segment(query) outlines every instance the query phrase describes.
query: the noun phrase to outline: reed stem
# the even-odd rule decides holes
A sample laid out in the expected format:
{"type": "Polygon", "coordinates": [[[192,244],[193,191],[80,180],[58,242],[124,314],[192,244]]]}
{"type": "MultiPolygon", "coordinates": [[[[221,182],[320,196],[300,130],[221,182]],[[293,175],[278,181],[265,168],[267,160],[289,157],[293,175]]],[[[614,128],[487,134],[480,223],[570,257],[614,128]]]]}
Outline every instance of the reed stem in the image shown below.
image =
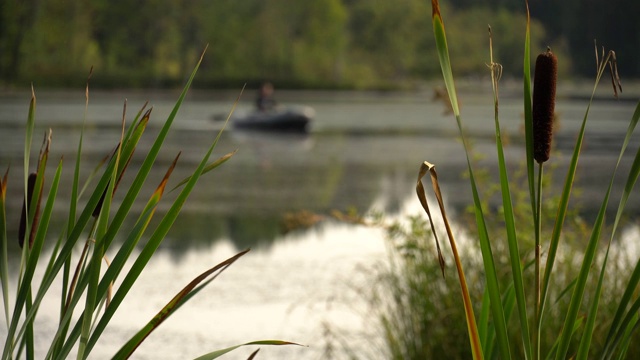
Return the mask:
{"type": "Polygon", "coordinates": [[[534,216],[535,250],[535,305],[534,338],[534,359],[539,360],[540,356],[541,323],[541,319],[542,315],[541,310],[541,284],[540,275],[541,253],[540,237],[541,235],[541,220],[542,196],[543,162],[539,162],[536,199],[536,213],[534,216]]]}

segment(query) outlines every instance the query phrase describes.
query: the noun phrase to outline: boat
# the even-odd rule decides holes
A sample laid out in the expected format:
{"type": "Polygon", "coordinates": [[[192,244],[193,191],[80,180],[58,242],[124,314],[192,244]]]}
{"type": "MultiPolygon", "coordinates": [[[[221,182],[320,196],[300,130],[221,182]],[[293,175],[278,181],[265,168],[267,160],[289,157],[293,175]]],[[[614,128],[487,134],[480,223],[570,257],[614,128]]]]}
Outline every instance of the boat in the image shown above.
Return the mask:
{"type": "Polygon", "coordinates": [[[292,107],[278,108],[266,111],[255,111],[231,116],[231,122],[234,128],[259,131],[288,132],[306,133],[309,129],[311,121],[315,114],[314,109],[304,106],[299,107],[292,107]]]}

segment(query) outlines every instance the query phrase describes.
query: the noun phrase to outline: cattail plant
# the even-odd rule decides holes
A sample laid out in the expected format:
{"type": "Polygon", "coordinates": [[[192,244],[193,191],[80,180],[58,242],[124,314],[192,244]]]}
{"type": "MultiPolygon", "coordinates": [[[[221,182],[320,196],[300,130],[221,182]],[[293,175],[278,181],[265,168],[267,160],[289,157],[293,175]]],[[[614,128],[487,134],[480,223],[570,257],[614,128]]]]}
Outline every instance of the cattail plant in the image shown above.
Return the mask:
{"type": "Polygon", "coordinates": [[[535,324],[534,333],[536,337],[534,348],[534,358],[538,354],[539,350],[541,307],[540,268],[541,264],[541,247],[540,243],[541,223],[542,183],[543,163],[549,160],[553,125],[557,76],[557,58],[548,47],[547,50],[539,55],[536,60],[534,78],[534,86],[532,106],[533,153],[535,161],[539,164],[537,195],[534,220],[535,228],[535,305],[535,324]]]}
{"type": "MultiPolygon", "coordinates": [[[[27,196],[24,200],[21,215],[19,227],[18,238],[19,244],[21,248],[23,247],[26,234],[27,218],[28,218],[27,209],[27,204],[30,204],[33,197],[34,190],[36,182],[37,173],[33,172],[29,174],[28,181],[27,192],[27,196]]],[[[33,245],[33,237],[32,235],[29,237],[30,247],[33,245]]],[[[35,223],[31,225],[34,230],[35,228],[35,223]]]]}
{"type": "MultiPolygon", "coordinates": [[[[126,193],[118,204],[112,203],[112,195],[138,144],[149,120],[150,110],[143,115],[144,106],[127,129],[123,110],[122,132],[113,156],[101,163],[82,187],[80,179],[83,137],[81,132],[73,174],[69,212],[63,215],[66,224],[61,228],[51,221],[62,177],[63,161],[59,161],[53,178],[47,179],[48,192],[43,187],[52,131],[46,133],[35,173],[28,173],[32,136],[35,126],[35,94],[33,90],[27,120],[24,157],[24,170],[25,194],[18,239],[23,249],[15,281],[10,281],[11,270],[8,265],[6,206],[8,168],[0,183],[0,284],[4,306],[4,321],[0,344],[0,359],[5,360],[21,358],[35,359],[36,344],[41,344],[34,327],[37,315],[43,313],[41,306],[55,283],[62,278],[58,326],[45,341],[51,341],[44,359],[67,359],[75,348],[78,360],[90,358],[92,349],[101,338],[104,330],[175,222],[183,206],[200,178],[229,159],[233,152],[213,162],[208,162],[223,130],[215,137],[191,175],[179,183],[174,189],[179,191],[161,220],[151,223],[176,163],[173,163],[163,179],[137,216],[131,210],[134,204],[140,200],[140,194],[201,63],[201,57],[170,114],[160,129],[137,169],[135,178],[128,186],[126,193]],[[75,259],[75,251],[85,235],[84,249],[79,259],[75,259]],[[138,242],[148,231],[152,223],[156,227],[143,245],[138,242]],[[43,252],[45,239],[53,241],[51,254],[43,252]],[[39,282],[33,281],[38,269],[44,269],[39,282]],[[109,251],[116,253],[111,261],[106,261],[105,255],[109,251]],[[10,299],[9,285],[15,285],[14,297],[10,299]],[[123,225],[130,218],[135,225],[131,228],[123,225]],[[117,278],[119,282],[112,296],[111,288],[117,278]],[[75,274],[69,269],[77,261],[75,274]],[[140,250],[137,254],[134,250],[139,245],[140,250]],[[103,261],[109,263],[105,269],[103,261]],[[98,181],[92,181],[95,174],[98,181]],[[43,210],[39,209],[42,200],[43,210]]],[[[114,359],[128,359],[138,346],[169,316],[249,250],[245,250],[205,271],[188,284],[178,293],[115,354],[114,359]]],[[[202,355],[198,359],[214,359],[243,345],[288,345],[293,343],[276,340],[265,340],[237,345],[202,355]]],[[[89,95],[87,80],[86,101],[87,108],[89,95]]]]}
{"type": "MultiPolygon", "coordinates": [[[[607,67],[610,71],[615,97],[621,89],[615,52],[596,49],[597,72],[594,87],[578,132],[561,193],[557,201],[552,233],[549,237],[544,272],[541,272],[541,194],[543,174],[543,163],[549,159],[555,103],[557,68],[557,57],[548,49],[537,57],[532,97],[531,91],[530,36],[531,24],[528,4],[526,0],[527,16],[523,73],[526,163],[529,192],[535,230],[535,297],[532,302],[522,301],[523,295],[518,295],[523,265],[529,262],[516,251],[517,242],[508,186],[507,167],[501,157],[499,127],[496,132],[504,222],[499,223],[501,232],[505,227],[514,282],[503,292],[499,282],[487,226],[463,131],[444,25],[438,0],[432,0],[432,18],[436,47],[444,79],[467,157],[469,180],[471,185],[478,240],[483,260],[485,288],[478,322],[467,320],[473,359],[498,358],[505,359],[517,358],[530,359],[553,358],[560,360],[570,357],[581,360],[597,357],[605,359],[625,357],[634,332],[638,326],[638,311],[640,304],[635,295],[640,284],[640,258],[628,279],[613,320],[606,316],[604,322],[599,322],[598,312],[601,298],[616,296],[605,293],[608,254],[631,192],[640,174],[640,150],[636,154],[621,195],[602,264],[597,262],[600,239],[607,224],[605,220],[617,170],[622,161],[635,129],[640,120],[640,101],[633,114],[608,185],[602,192],[603,198],[597,215],[591,225],[591,235],[585,240],[580,268],[571,285],[553,303],[554,308],[562,307],[564,320],[560,329],[541,328],[547,324],[543,320],[548,311],[546,304],[551,300],[551,279],[565,221],[583,143],[587,121],[597,86],[607,67]],[[506,322],[515,306],[521,325],[518,331],[523,345],[512,348],[511,326],[507,327],[506,322]],[[611,325],[605,341],[592,342],[597,331],[607,326],[611,325]],[[558,329],[551,343],[541,341],[541,334],[548,334],[558,329]],[[591,289],[587,282],[598,273],[596,289],[591,289]],[[539,167],[536,192],[534,165],[537,161],[539,167]],[[532,333],[527,337],[527,321],[534,326],[532,333]],[[476,351],[474,339],[479,339],[481,352],[476,351]],[[533,312],[527,308],[527,303],[536,304],[533,312]],[[569,302],[566,308],[559,304],[561,299],[569,302]],[[535,317],[531,323],[528,314],[535,317]]],[[[498,116],[497,83],[499,68],[492,58],[489,67],[492,72],[496,121],[498,116]]]]}
{"type": "Polygon", "coordinates": [[[557,58],[548,47],[547,50],[539,55],[536,60],[534,80],[533,107],[532,105],[533,117],[533,131],[534,159],[539,163],[543,163],[549,159],[554,114],[557,74],[557,58]]]}

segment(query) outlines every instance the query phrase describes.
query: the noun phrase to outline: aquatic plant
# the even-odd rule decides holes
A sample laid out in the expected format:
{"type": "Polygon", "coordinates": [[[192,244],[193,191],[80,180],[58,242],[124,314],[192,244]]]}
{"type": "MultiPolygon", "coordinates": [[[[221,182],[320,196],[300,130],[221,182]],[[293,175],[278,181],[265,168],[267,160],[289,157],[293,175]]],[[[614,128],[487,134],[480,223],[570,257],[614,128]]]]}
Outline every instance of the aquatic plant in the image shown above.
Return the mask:
{"type": "MultiPolygon", "coordinates": [[[[112,201],[115,191],[124,187],[119,185],[148,123],[152,111],[144,105],[127,129],[126,122],[126,101],[123,110],[121,136],[113,151],[83,183],[79,176],[84,143],[81,134],[76,154],[70,201],[63,228],[54,227],[51,221],[60,188],[63,160],[58,161],[53,178],[45,173],[52,143],[52,132],[46,133],[34,171],[30,170],[31,143],[35,126],[36,97],[33,88],[25,132],[24,163],[24,203],[18,232],[21,249],[18,273],[9,273],[8,228],[16,225],[7,223],[6,198],[18,194],[8,192],[8,169],[0,180],[0,277],[7,330],[1,359],[36,358],[35,347],[39,340],[34,333],[35,322],[44,299],[56,286],[60,286],[59,320],[46,354],[37,354],[40,359],[67,359],[75,348],[77,359],[87,359],[108,324],[173,224],[199,179],[231,158],[233,152],[213,161],[209,160],[222,132],[218,132],[193,173],[174,187],[177,195],[150,234],[148,230],[179,158],[178,154],[139,214],[131,210],[134,203],[140,202],[140,191],[148,181],[148,176],[189,89],[202,60],[203,52],[170,114],[164,123],[150,149],[146,152],[134,178],[127,186],[125,195],[117,202],[112,201]],[[44,258],[44,244],[54,241],[49,259],[44,258]],[[16,286],[13,300],[10,291],[11,278],[16,286]],[[131,217],[134,224],[130,229],[123,225],[131,217]],[[110,260],[105,255],[108,250],[116,254],[110,260]],[[37,271],[42,274],[39,285],[35,276],[37,271]],[[83,249],[79,257],[73,254],[78,249],[83,249]],[[140,240],[144,235],[146,240],[143,245],[140,240]]],[[[249,250],[245,250],[204,271],[167,302],[158,313],[119,349],[114,349],[114,359],[126,359],[164,321],[249,250]]],[[[214,359],[243,345],[284,345],[293,343],[277,340],[251,342],[204,354],[197,359],[214,359]]],[[[85,110],[89,102],[89,79],[87,83],[85,110]]]]}
{"type": "MultiPolygon", "coordinates": [[[[496,139],[504,222],[510,258],[512,281],[506,286],[499,283],[493,249],[496,245],[490,238],[465,135],[450,62],[444,23],[438,0],[432,0],[433,26],[443,76],[467,158],[468,171],[473,197],[478,239],[482,255],[485,285],[478,325],[468,304],[472,301],[466,288],[461,261],[455,254],[455,239],[448,231],[460,280],[469,338],[474,359],[499,357],[503,359],[517,358],[534,359],[553,357],[563,359],[574,353],[577,359],[586,359],[591,349],[592,337],[595,327],[609,326],[610,330],[600,356],[607,358],[624,356],[630,337],[638,323],[636,312],[640,300],[634,300],[632,294],[639,281],[640,261],[627,283],[627,290],[620,300],[614,320],[597,317],[605,277],[610,246],[614,238],[627,201],[640,172],[640,151],[636,154],[618,205],[604,259],[599,269],[595,261],[613,185],[614,171],[609,184],[603,190],[603,200],[598,214],[591,227],[591,234],[586,245],[579,272],[569,287],[561,292],[568,302],[561,329],[545,327],[545,321],[554,266],[574,182],[589,112],[595,91],[605,70],[610,70],[615,96],[621,90],[615,53],[596,50],[597,69],[595,83],[576,142],[559,202],[552,234],[548,241],[542,242],[540,231],[543,174],[542,165],[549,157],[549,144],[555,92],[556,59],[550,51],[541,54],[536,63],[533,102],[531,92],[529,24],[527,23],[524,51],[524,88],[525,140],[532,220],[536,229],[534,289],[524,290],[523,266],[532,260],[521,256],[506,165],[503,152],[499,121],[499,95],[500,65],[494,62],[491,54],[489,63],[494,99],[496,139]],[[515,315],[520,325],[517,332],[521,344],[510,342],[510,332],[515,331],[507,326],[511,313],[511,306],[515,306],[515,315]],[[543,332],[555,332],[558,341],[549,348],[541,348],[540,337],[543,332]],[[541,248],[546,245],[546,266],[541,270],[541,248]],[[587,288],[588,280],[595,275],[598,279],[595,288],[587,288]],[[534,160],[539,164],[537,187],[534,178],[534,160]],[[533,307],[527,303],[526,293],[534,296],[533,307]],[[585,300],[590,301],[588,308],[582,306],[585,300]],[[586,312],[586,317],[578,316],[581,311],[586,312]]],[[[442,216],[447,221],[438,186],[438,181],[433,165],[425,162],[420,171],[417,190],[421,199],[425,197],[421,182],[426,173],[430,174],[442,216]]],[[[640,116],[640,104],[638,104],[623,141],[616,166],[617,170],[640,116]]]]}
{"type": "MultiPolygon", "coordinates": [[[[554,357],[561,360],[573,353],[580,360],[596,354],[590,353],[594,328],[608,326],[610,330],[600,354],[603,358],[624,357],[630,338],[638,323],[637,309],[640,303],[632,294],[640,279],[640,261],[629,278],[613,319],[597,318],[607,268],[609,252],[628,199],[640,172],[640,151],[635,155],[619,202],[602,263],[598,265],[595,260],[605,224],[605,213],[608,208],[614,177],[640,116],[640,102],[632,116],[610,183],[602,190],[603,197],[599,212],[591,225],[590,235],[585,247],[578,273],[567,289],[556,289],[568,306],[563,313],[564,319],[560,328],[547,327],[545,321],[558,249],[563,238],[562,234],[590,109],[597,86],[606,70],[610,70],[615,96],[621,89],[615,52],[596,49],[597,72],[594,87],[577,138],[558,205],[552,235],[544,243],[540,232],[543,176],[542,165],[548,159],[555,91],[556,58],[550,51],[541,54],[536,62],[533,103],[531,93],[529,22],[526,30],[523,71],[526,159],[531,209],[536,239],[533,260],[522,256],[516,227],[507,166],[505,162],[499,122],[499,85],[501,66],[493,61],[491,41],[489,65],[493,91],[497,152],[504,225],[509,253],[511,281],[507,284],[500,284],[493,249],[498,245],[491,240],[464,131],[448,50],[444,23],[438,0],[432,0],[434,33],[444,80],[467,158],[468,172],[473,198],[477,236],[482,255],[485,285],[477,325],[472,306],[468,305],[472,300],[465,282],[461,259],[455,255],[455,238],[447,231],[454,253],[465,311],[469,339],[474,359],[499,357],[503,359],[517,358],[534,359],[554,357]],[[525,289],[523,277],[524,265],[533,261],[535,276],[533,288],[525,289]],[[549,348],[542,348],[540,340],[543,333],[554,332],[557,340],[549,348]],[[512,313],[512,308],[520,325],[516,330],[507,326],[512,313]],[[541,269],[541,254],[543,245],[546,249],[546,265],[541,269]],[[534,160],[539,164],[537,182],[534,175],[534,160]],[[594,287],[588,287],[588,280],[597,277],[594,287]],[[519,344],[511,341],[513,332],[519,340],[519,344]],[[533,306],[525,295],[533,296],[533,306]],[[589,301],[588,307],[583,306],[583,301],[589,301]]],[[[447,222],[434,165],[424,162],[419,173],[417,192],[430,218],[422,182],[423,175],[430,174],[442,216],[447,222]]]]}

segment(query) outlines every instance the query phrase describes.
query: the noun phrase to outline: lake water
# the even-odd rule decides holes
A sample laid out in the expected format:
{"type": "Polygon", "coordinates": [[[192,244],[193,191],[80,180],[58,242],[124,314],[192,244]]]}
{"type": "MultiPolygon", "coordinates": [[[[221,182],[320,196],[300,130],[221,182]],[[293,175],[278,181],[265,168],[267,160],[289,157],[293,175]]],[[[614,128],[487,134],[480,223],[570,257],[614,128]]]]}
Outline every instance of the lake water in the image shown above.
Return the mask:
{"type": "MultiPolygon", "coordinates": [[[[260,355],[266,358],[293,359],[324,359],[328,327],[337,332],[339,340],[332,344],[334,352],[341,353],[340,342],[348,342],[357,350],[375,348],[375,320],[362,315],[367,306],[353,289],[366,283],[367,268],[387,258],[383,231],[327,220],[309,229],[284,233],[282,226],[283,215],[307,210],[326,216],[333,210],[384,211],[392,216],[420,213],[414,190],[419,165],[425,160],[436,163],[445,198],[454,214],[471,202],[468,182],[462,177],[466,162],[453,117],[444,113],[444,104],[431,99],[431,93],[325,92],[280,92],[276,94],[281,103],[310,105],[317,113],[309,136],[267,134],[225,131],[213,158],[238,150],[231,160],[201,179],[174,227],[94,351],[94,358],[107,358],[194,276],[243,249],[253,249],[151,335],[135,353],[135,359],[190,359],[211,350],[258,339],[283,339],[305,344],[309,347],[262,348],[260,355]]],[[[84,139],[84,177],[98,160],[110,152],[118,141],[123,100],[128,97],[129,120],[147,99],[153,107],[151,122],[138,151],[147,150],[178,96],[179,92],[95,92],[91,93],[84,139]]],[[[194,91],[186,98],[151,177],[158,180],[178,151],[183,153],[173,178],[174,184],[193,170],[223,125],[212,116],[229,112],[237,93],[194,91]]],[[[601,100],[593,104],[580,169],[581,205],[587,215],[597,209],[636,103],[632,102],[601,100]]],[[[84,92],[38,92],[37,120],[34,153],[46,128],[54,129],[50,165],[64,155],[67,181],[71,174],[84,112],[84,92]]],[[[11,164],[8,198],[9,224],[16,224],[22,201],[22,153],[29,98],[28,93],[4,93],[0,95],[0,159],[2,173],[11,164]]],[[[463,120],[477,152],[488,156],[477,164],[494,170],[493,112],[492,95],[486,90],[462,91],[463,120]]],[[[558,153],[549,162],[558,166],[555,183],[561,182],[587,102],[581,98],[561,95],[556,108],[562,123],[554,139],[558,153]]],[[[515,169],[522,160],[522,108],[519,94],[505,90],[500,109],[502,130],[509,135],[508,161],[515,169]]],[[[57,318],[55,302],[39,313],[39,336],[48,336],[57,318]]],[[[635,135],[621,170],[627,169],[640,141],[635,135]]],[[[636,217],[640,210],[637,190],[629,203],[630,213],[636,217]]],[[[63,190],[58,200],[60,215],[66,210],[69,193],[63,190]]],[[[238,111],[250,109],[252,94],[246,93],[238,111]]],[[[246,358],[254,349],[243,349],[227,358],[246,358]]],[[[134,159],[133,167],[141,161],[139,153],[134,159]]],[[[1,324],[0,335],[7,329],[1,324]]]]}

